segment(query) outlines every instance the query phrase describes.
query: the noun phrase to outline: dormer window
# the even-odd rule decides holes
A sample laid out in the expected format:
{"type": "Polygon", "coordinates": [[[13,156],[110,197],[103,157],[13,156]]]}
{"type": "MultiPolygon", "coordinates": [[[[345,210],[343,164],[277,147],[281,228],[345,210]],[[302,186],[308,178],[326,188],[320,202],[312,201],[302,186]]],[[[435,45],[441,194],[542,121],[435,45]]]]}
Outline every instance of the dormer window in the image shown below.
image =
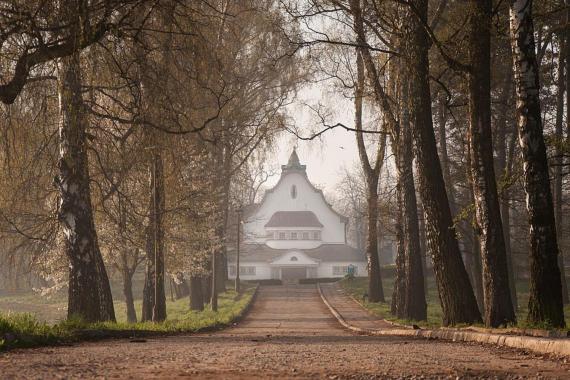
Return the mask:
{"type": "Polygon", "coordinates": [[[297,196],[297,190],[296,185],[292,185],[291,190],[291,195],[292,199],[295,199],[297,196]]]}

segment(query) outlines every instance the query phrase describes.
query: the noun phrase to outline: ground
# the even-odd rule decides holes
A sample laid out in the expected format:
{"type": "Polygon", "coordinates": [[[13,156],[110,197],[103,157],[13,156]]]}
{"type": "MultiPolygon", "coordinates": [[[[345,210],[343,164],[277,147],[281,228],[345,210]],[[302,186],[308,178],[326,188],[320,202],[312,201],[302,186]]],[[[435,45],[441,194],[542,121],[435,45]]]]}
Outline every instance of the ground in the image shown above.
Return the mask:
{"type": "Polygon", "coordinates": [[[504,348],[407,338],[358,336],[342,329],[322,302],[314,285],[262,287],[252,309],[245,320],[237,326],[214,333],[149,339],[143,342],[132,342],[128,340],[113,340],[62,347],[54,347],[11,351],[0,355],[1,378],[81,378],[90,377],[113,378],[228,378],[239,379],[268,377],[279,378],[322,378],[329,379],[352,378],[361,379],[395,377],[453,378],[478,377],[518,378],[522,377],[567,378],[570,372],[570,365],[559,359],[542,357],[504,348]]]}

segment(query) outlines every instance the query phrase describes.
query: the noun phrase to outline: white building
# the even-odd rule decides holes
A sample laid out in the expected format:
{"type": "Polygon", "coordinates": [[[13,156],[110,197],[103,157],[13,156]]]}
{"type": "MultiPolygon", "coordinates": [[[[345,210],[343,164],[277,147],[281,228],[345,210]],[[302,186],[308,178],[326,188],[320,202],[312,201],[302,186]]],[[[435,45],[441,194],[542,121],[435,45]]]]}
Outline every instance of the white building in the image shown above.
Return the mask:
{"type": "MultiPolygon", "coordinates": [[[[310,182],[306,173],[306,165],[301,165],[294,149],[287,165],[283,165],[280,179],[275,187],[267,191],[259,204],[252,205],[244,211],[243,240],[240,250],[240,279],[245,280],[277,279],[294,280],[309,278],[323,278],[342,277],[351,270],[357,276],[367,276],[366,258],[363,253],[348,245],[346,241],[346,234],[348,219],[338,213],[327,203],[321,190],[316,189],[310,182]]],[[[236,278],[236,251],[229,251],[229,278],[236,278]]]]}

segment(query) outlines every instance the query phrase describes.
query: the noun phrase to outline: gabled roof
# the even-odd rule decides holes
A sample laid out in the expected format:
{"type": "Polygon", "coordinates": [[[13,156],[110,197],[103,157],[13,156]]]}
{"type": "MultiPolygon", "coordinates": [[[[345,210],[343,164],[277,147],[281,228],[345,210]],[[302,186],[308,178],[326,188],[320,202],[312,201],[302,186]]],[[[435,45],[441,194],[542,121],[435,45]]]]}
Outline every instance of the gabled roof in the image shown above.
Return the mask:
{"type": "Polygon", "coordinates": [[[310,211],[278,211],[273,214],[270,219],[265,225],[265,227],[323,227],[322,223],[318,219],[314,213],[310,211]]]}
{"type": "MultiPolygon", "coordinates": [[[[280,179],[274,187],[265,191],[264,195],[261,201],[254,210],[256,211],[265,201],[268,194],[272,193],[275,189],[279,187],[282,181],[285,176],[292,173],[296,173],[300,174],[305,177],[306,181],[313,190],[321,196],[324,202],[329,209],[336,215],[340,218],[341,222],[347,224],[349,219],[345,216],[337,212],[332,206],[325,198],[322,190],[318,189],[312,184],[308,178],[306,171],[306,165],[301,165],[297,154],[295,148],[290,157],[287,165],[282,165],[282,171],[280,179]]],[[[249,215],[250,217],[253,213],[249,215]]],[[[246,216],[246,221],[248,218],[246,216]]]]}
{"type": "Polygon", "coordinates": [[[310,257],[303,252],[299,250],[293,250],[289,251],[286,251],[280,256],[271,262],[272,265],[281,266],[315,266],[319,264],[319,260],[310,257]]]}
{"type": "MultiPolygon", "coordinates": [[[[362,262],[366,261],[366,257],[364,253],[346,244],[323,244],[317,248],[307,249],[275,249],[263,244],[243,244],[240,248],[240,262],[271,262],[275,260],[280,256],[292,251],[302,252],[313,259],[325,262],[362,262]]],[[[229,260],[235,261],[235,250],[228,250],[229,260]]]]}

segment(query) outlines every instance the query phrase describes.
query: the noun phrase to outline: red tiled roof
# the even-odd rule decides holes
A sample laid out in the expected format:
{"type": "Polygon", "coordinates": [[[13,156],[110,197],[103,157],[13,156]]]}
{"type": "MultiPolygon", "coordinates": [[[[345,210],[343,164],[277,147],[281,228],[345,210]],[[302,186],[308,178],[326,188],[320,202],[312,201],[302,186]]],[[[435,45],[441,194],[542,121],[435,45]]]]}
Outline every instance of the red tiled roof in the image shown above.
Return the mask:
{"type": "Polygon", "coordinates": [[[279,211],[274,213],[265,227],[323,227],[317,217],[313,212],[309,211],[279,211]]]}

